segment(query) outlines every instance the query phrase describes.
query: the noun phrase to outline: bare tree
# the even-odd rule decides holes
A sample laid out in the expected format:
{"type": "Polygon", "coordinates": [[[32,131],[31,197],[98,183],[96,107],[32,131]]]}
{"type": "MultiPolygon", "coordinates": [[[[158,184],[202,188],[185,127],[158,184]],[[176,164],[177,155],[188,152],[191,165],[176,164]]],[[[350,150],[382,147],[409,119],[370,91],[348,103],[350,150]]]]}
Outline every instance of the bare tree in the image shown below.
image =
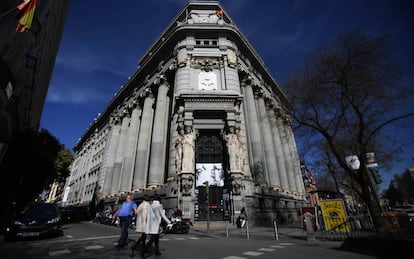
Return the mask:
{"type": "Polygon", "coordinates": [[[365,157],[367,152],[372,152],[381,157],[384,162],[392,160],[397,148],[390,137],[382,129],[394,121],[414,115],[414,112],[398,115],[394,114],[400,103],[411,94],[409,88],[402,84],[398,66],[391,62],[390,50],[391,42],[387,37],[373,37],[361,31],[356,31],[341,34],[331,46],[306,59],[302,69],[291,74],[285,86],[285,90],[291,101],[291,114],[299,129],[307,129],[299,134],[319,150],[320,159],[328,152],[334,157],[335,166],[346,173],[353,181],[359,184],[360,196],[366,203],[374,219],[374,224],[378,230],[383,226],[380,216],[381,211],[375,191],[375,187],[371,180],[371,172],[367,169],[365,157]],[[356,154],[361,164],[359,169],[353,170],[348,166],[345,157],[356,154]]]}

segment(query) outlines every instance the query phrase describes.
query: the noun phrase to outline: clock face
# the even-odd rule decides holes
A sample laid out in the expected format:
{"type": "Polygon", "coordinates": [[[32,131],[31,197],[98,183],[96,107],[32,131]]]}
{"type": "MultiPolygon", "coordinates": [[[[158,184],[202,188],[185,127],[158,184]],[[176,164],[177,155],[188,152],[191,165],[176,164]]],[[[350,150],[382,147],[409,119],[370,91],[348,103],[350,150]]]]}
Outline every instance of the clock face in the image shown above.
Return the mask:
{"type": "Polygon", "coordinates": [[[199,85],[198,83],[198,88],[202,90],[217,90],[217,77],[215,73],[213,72],[206,72],[202,71],[199,75],[199,81],[198,79],[199,85]]]}

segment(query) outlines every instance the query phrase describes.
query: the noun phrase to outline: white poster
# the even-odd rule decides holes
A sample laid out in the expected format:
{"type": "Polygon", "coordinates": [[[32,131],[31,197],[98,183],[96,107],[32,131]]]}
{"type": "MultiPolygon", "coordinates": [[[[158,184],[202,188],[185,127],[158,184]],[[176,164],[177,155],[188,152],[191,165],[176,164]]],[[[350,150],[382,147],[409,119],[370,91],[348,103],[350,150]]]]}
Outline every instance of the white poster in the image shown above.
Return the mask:
{"type": "Polygon", "coordinates": [[[354,155],[352,156],[350,156],[346,157],[346,161],[349,168],[353,170],[355,170],[359,169],[360,165],[360,162],[358,156],[354,155]]]}
{"type": "Polygon", "coordinates": [[[208,182],[210,186],[224,186],[224,174],[222,168],[222,164],[220,163],[198,163],[200,164],[196,164],[196,186],[203,186],[206,181],[208,182]]]}

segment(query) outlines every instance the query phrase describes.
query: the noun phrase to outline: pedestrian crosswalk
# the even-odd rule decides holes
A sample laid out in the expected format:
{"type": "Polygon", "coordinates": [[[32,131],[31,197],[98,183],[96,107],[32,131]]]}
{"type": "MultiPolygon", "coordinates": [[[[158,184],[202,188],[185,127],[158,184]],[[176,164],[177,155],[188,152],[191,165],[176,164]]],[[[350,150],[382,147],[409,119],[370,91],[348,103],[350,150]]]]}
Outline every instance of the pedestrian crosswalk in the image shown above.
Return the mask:
{"type": "MultiPolygon", "coordinates": [[[[108,252],[112,253],[116,253],[115,246],[107,241],[110,237],[106,236],[105,238],[101,237],[76,238],[72,238],[64,240],[58,240],[32,243],[30,246],[37,249],[38,253],[41,253],[41,248],[46,248],[46,253],[49,258],[59,258],[62,256],[67,256],[71,257],[79,255],[92,255],[89,253],[103,253],[108,254],[108,252]]],[[[267,246],[257,247],[251,250],[252,246],[246,251],[240,250],[230,252],[235,253],[219,258],[220,259],[243,259],[261,256],[267,254],[271,255],[272,252],[285,248],[294,244],[286,242],[270,243],[266,242],[267,246]]],[[[201,236],[189,235],[181,236],[173,235],[169,236],[165,235],[159,241],[168,243],[173,242],[184,242],[189,241],[202,242],[205,240],[213,240],[214,238],[207,236],[201,236]]],[[[111,236],[110,240],[116,238],[116,236],[111,236]]],[[[133,246],[130,242],[129,246],[133,246]]],[[[133,239],[130,241],[134,242],[133,239]]]]}
{"type": "Polygon", "coordinates": [[[247,257],[242,257],[244,256],[255,257],[260,256],[264,254],[269,252],[273,252],[277,249],[281,249],[294,244],[295,243],[288,243],[284,242],[286,243],[280,243],[277,245],[271,245],[267,247],[262,247],[255,250],[247,251],[243,252],[241,256],[232,255],[221,258],[222,259],[247,259],[247,257]]]}

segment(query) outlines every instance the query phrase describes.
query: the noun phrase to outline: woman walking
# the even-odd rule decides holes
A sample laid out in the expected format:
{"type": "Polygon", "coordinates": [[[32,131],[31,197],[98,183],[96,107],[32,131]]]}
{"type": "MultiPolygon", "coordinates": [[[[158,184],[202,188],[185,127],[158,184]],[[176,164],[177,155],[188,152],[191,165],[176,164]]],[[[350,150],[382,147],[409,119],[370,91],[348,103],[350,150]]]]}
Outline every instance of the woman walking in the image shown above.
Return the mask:
{"type": "Polygon", "coordinates": [[[147,249],[154,243],[155,247],[155,255],[161,255],[159,248],[159,231],[161,219],[165,220],[170,227],[171,222],[165,215],[163,206],[160,202],[160,195],[155,195],[151,204],[148,209],[147,220],[146,230],[146,234],[150,234],[151,237],[147,244],[145,244],[143,248],[142,255],[144,257],[147,249]]]}

